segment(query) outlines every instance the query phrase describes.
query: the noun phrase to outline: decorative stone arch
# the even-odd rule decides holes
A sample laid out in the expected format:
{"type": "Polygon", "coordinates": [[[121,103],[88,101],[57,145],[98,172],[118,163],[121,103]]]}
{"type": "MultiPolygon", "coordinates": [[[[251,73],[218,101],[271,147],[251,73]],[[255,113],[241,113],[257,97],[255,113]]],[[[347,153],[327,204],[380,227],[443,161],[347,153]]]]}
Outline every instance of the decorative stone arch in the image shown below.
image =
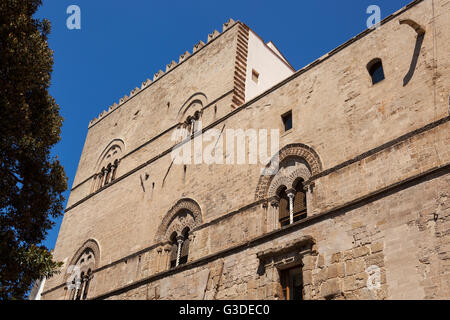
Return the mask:
{"type": "Polygon", "coordinates": [[[288,175],[284,175],[276,178],[270,183],[267,194],[267,198],[271,198],[276,196],[281,187],[284,186],[288,189],[294,189],[299,180],[302,179],[307,182],[311,176],[310,171],[306,168],[298,168],[291,171],[288,175]]]}
{"type": "Polygon", "coordinates": [[[125,144],[123,140],[121,139],[115,139],[109,143],[104,149],[98,158],[96,164],[95,168],[95,172],[96,172],[100,171],[103,167],[114,163],[114,160],[120,160],[121,155],[125,152],[125,144]],[[109,156],[113,157],[110,162],[109,160],[111,160],[106,158],[109,156]],[[116,151],[116,153],[114,154],[110,154],[112,150],[116,151]],[[109,161],[104,161],[107,160],[109,161]]]}
{"type": "Polygon", "coordinates": [[[69,296],[65,298],[72,300],[84,300],[88,298],[92,278],[93,279],[95,270],[98,268],[100,259],[100,248],[97,241],[93,239],[89,239],[79,248],[70,261],[66,268],[66,271],[64,276],[66,285],[65,288],[69,296]]]}
{"type": "Polygon", "coordinates": [[[289,181],[286,176],[281,176],[274,179],[271,184],[268,193],[268,198],[277,196],[278,193],[284,186],[289,189],[288,184],[289,186],[289,181]]]}
{"type": "Polygon", "coordinates": [[[91,186],[91,193],[96,191],[107,185],[113,181],[116,177],[119,165],[123,154],[125,150],[125,145],[122,139],[115,139],[108,144],[108,145],[102,152],[99,157],[96,164],[91,186]]]}
{"type": "Polygon", "coordinates": [[[83,253],[87,250],[89,249],[93,252],[94,256],[94,260],[95,262],[93,267],[98,268],[100,260],[100,247],[98,243],[99,242],[94,239],[89,239],[81,246],[73,256],[69,263],[67,267],[71,265],[75,265],[78,261],[83,253]]]}
{"type": "Polygon", "coordinates": [[[177,119],[177,122],[182,123],[187,120],[185,119],[190,116],[194,116],[195,113],[202,112],[204,107],[207,105],[207,101],[208,101],[207,97],[204,93],[200,92],[194,94],[186,101],[185,101],[178,111],[176,119],[177,119]]]}
{"type": "Polygon", "coordinates": [[[292,144],[286,146],[279,151],[278,160],[276,156],[274,156],[269,164],[266,165],[266,172],[274,172],[274,175],[261,175],[255,193],[255,201],[266,199],[273,195],[281,184],[285,184],[288,188],[293,186],[297,182],[299,177],[304,179],[305,181],[309,180],[311,176],[318,174],[322,171],[322,163],[318,154],[310,147],[300,143],[292,144]],[[282,177],[276,177],[277,170],[280,164],[290,159],[299,158],[304,160],[309,170],[302,168],[296,168],[295,171],[291,172],[286,176],[282,177]]]}
{"type": "Polygon", "coordinates": [[[156,242],[161,242],[168,241],[170,236],[175,232],[180,232],[187,227],[191,230],[198,226],[202,223],[202,219],[201,208],[195,200],[186,198],[178,201],[168,212],[164,217],[157,231],[156,236],[156,242]]]}

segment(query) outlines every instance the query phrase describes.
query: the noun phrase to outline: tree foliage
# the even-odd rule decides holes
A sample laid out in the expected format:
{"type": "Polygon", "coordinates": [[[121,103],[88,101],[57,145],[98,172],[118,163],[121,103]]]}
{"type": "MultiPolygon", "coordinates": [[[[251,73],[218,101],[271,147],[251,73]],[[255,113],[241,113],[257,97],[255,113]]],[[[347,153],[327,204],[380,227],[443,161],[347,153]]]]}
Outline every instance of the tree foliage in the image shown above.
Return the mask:
{"type": "Polygon", "coordinates": [[[47,39],[50,29],[50,22],[45,19],[41,20],[33,18],[42,0],[1,0],[0,5],[0,299],[23,299],[29,290],[33,280],[53,274],[61,264],[52,260],[51,253],[44,247],[38,245],[45,239],[47,232],[54,225],[51,219],[62,215],[64,198],[62,194],[67,188],[67,179],[63,168],[57,159],[50,156],[51,148],[59,141],[62,122],[58,106],[48,92],[50,84],[53,62],[53,52],[48,46],[47,39]]]}

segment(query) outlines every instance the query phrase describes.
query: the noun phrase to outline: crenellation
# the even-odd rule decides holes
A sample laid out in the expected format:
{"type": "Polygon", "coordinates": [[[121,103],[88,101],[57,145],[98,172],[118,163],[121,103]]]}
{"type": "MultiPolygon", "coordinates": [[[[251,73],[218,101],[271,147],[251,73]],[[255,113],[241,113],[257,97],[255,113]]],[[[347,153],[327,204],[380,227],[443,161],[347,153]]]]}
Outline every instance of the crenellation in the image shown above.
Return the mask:
{"type": "Polygon", "coordinates": [[[208,34],[208,38],[207,42],[209,43],[210,42],[216,38],[220,35],[220,34],[221,33],[216,30],[215,29],[212,33],[208,34]]]}
{"type": "Polygon", "coordinates": [[[158,72],[154,74],[153,81],[154,82],[164,75],[164,72],[161,70],[158,71],[158,72]]]}
{"type": "Polygon", "coordinates": [[[122,99],[121,97],[119,104],[123,104],[124,103],[128,100],[128,96],[126,94],[122,99]]]}
{"type": "Polygon", "coordinates": [[[99,114],[99,118],[100,118],[104,117],[107,113],[107,112],[105,109],[103,112],[99,114]]]}
{"type": "Polygon", "coordinates": [[[186,51],[186,52],[181,55],[180,54],[179,63],[181,63],[187,59],[190,55],[189,51],[186,51]]]}
{"type": "Polygon", "coordinates": [[[166,72],[168,72],[176,66],[177,64],[176,62],[172,60],[172,62],[167,65],[166,68],[166,72]]]}
{"type": "Polygon", "coordinates": [[[224,32],[230,28],[232,27],[232,24],[233,26],[235,22],[231,17],[228,21],[223,24],[223,32],[224,32]]]}
{"type": "Polygon", "coordinates": [[[137,86],[136,88],[131,91],[130,94],[130,98],[138,93],[140,90],[137,86]]]}
{"type": "Polygon", "coordinates": [[[146,81],[142,82],[141,89],[141,90],[145,88],[151,84],[152,82],[152,80],[148,79],[146,81]]]}
{"type": "MultiPolygon", "coordinates": [[[[173,60],[166,67],[166,71],[159,70],[153,77],[153,81],[148,79],[142,83],[140,89],[138,87],[130,92],[129,97],[127,96],[121,98],[117,107],[118,107],[124,103],[130,98],[135,95],[140,91],[149,86],[163,75],[168,72],[169,72],[173,69],[179,64],[185,61],[185,60],[192,55],[187,51],[181,55],[180,55],[178,63],[173,60]]],[[[207,43],[218,37],[221,33],[214,29],[213,33],[209,34],[207,43]]],[[[205,44],[203,41],[199,41],[194,47],[193,54],[205,46],[205,44]]],[[[228,30],[231,26],[235,23],[233,19],[231,19],[223,25],[224,31],[228,30]]],[[[96,124],[97,122],[101,120],[102,117],[98,119],[94,119],[89,122],[89,128],[96,124]]],[[[107,113],[117,108],[115,107],[111,108],[113,109],[109,108],[107,113]]]]}

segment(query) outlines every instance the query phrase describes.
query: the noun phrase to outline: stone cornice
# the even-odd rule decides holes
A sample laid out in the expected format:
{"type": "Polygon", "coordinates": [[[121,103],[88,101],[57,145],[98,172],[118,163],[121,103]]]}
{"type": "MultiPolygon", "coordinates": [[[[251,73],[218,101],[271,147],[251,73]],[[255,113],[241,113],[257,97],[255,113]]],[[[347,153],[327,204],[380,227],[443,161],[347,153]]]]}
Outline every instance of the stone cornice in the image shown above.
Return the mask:
{"type": "Polygon", "coordinates": [[[257,253],[257,258],[263,263],[274,258],[275,257],[293,251],[297,251],[306,247],[311,249],[315,243],[313,237],[307,235],[291,241],[283,244],[257,253]]]}

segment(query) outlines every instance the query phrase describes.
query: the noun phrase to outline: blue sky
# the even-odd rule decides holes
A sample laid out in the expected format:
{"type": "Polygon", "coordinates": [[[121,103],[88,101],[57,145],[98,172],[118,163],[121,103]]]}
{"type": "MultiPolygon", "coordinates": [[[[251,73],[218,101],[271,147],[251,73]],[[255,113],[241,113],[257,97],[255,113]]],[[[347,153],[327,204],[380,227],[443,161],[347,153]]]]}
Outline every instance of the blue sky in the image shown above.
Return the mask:
{"type": "MultiPolygon", "coordinates": [[[[192,48],[200,40],[206,41],[207,35],[215,29],[222,32],[222,24],[230,18],[244,22],[266,41],[273,41],[293,66],[298,70],[366,29],[366,22],[369,16],[366,11],[370,5],[379,5],[383,18],[408,4],[412,0],[324,0],[320,1],[284,0],[243,0],[211,1],[201,0],[167,1],[145,0],[122,1],[114,0],[43,0],[44,4],[35,16],[49,19],[52,24],[52,32],[49,39],[49,45],[54,51],[54,68],[50,92],[60,106],[62,115],[65,119],[62,130],[61,141],[53,148],[53,155],[57,155],[65,168],[70,189],[72,185],[87,132],[88,122],[144,81],[173,60],[178,61],[179,55],[192,48]],[[78,5],[81,10],[81,30],[70,30],[65,26],[69,15],[65,12],[70,5],[78,5]]],[[[62,217],[55,221],[56,225],[49,233],[45,245],[50,249],[54,248],[62,217]]],[[[68,191],[64,194],[67,200],[69,195],[68,191]]]]}

